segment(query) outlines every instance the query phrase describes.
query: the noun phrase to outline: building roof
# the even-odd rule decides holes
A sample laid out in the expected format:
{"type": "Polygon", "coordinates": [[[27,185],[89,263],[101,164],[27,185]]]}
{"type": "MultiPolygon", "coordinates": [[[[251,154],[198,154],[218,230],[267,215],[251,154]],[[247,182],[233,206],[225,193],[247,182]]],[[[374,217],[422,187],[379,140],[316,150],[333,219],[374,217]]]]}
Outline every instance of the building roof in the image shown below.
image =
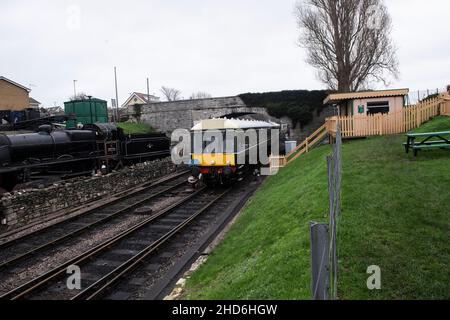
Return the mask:
{"type": "Polygon", "coordinates": [[[238,129],[274,128],[278,128],[281,126],[275,123],[269,122],[252,120],[230,119],[222,118],[220,119],[215,119],[203,120],[196,124],[192,129],[192,131],[213,130],[238,129]]]}
{"type": "Polygon", "coordinates": [[[63,108],[59,106],[55,106],[57,107],[53,107],[45,108],[44,111],[45,114],[53,115],[57,115],[64,114],[65,112],[63,108]]]}
{"type": "Polygon", "coordinates": [[[160,98],[153,95],[150,95],[150,102],[148,98],[149,97],[148,94],[141,93],[137,92],[133,92],[131,95],[122,106],[127,106],[135,97],[139,99],[144,103],[158,102],[160,99],[160,98]]]}
{"type": "Polygon", "coordinates": [[[29,92],[32,90],[28,88],[13,81],[5,77],[1,76],[0,75],[0,80],[2,80],[14,85],[15,86],[16,86],[20,88],[29,92]]]}
{"type": "Polygon", "coordinates": [[[29,101],[30,105],[33,104],[37,105],[41,105],[41,103],[33,98],[31,97],[29,97],[29,101]]]}
{"type": "Polygon", "coordinates": [[[388,97],[405,96],[409,94],[409,89],[396,89],[392,90],[370,91],[346,93],[331,94],[324,100],[324,104],[338,103],[343,101],[350,100],[358,99],[375,98],[388,97]]]}
{"type": "MultiPolygon", "coordinates": [[[[145,101],[145,102],[149,102],[149,96],[148,94],[140,93],[136,93],[138,92],[134,93],[141,99],[145,101]]],[[[150,101],[151,99],[150,103],[152,101],[159,100],[159,97],[153,96],[155,95],[150,95],[150,101]]]]}

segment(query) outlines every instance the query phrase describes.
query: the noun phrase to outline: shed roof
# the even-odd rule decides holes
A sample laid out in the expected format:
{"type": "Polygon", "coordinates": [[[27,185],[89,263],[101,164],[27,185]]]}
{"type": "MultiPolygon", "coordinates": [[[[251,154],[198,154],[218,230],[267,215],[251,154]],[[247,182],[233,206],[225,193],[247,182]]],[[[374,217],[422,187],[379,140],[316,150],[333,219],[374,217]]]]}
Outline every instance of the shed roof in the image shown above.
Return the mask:
{"type": "Polygon", "coordinates": [[[405,96],[409,94],[409,89],[395,89],[391,90],[371,91],[347,93],[330,94],[324,101],[324,104],[336,103],[348,100],[360,99],[371,98],[392,97],[401,96],[405,96]]]}

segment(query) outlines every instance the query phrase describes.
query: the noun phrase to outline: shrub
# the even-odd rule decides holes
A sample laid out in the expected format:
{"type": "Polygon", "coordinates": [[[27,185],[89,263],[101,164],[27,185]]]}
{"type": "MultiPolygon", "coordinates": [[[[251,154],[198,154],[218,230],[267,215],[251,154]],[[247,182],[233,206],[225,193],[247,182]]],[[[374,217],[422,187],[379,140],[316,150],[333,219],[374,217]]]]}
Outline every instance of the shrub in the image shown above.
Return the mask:
{"type": "Polygon", "coordinates": [[[248,107],[262,107],[267,109],[269,114],[274,117],[279,118],[286,116],[292,119],[295,126],[298,122],[303,127],[312,121],[314,117],[314,114],[320,115],[324,108],[323,101],[330,92],[323,90],[317,90],[313,91],[303,90],[293,90],[289,91],[274,92],[260,93],[249,93],[241,94],[240,97],[248,107]]]}

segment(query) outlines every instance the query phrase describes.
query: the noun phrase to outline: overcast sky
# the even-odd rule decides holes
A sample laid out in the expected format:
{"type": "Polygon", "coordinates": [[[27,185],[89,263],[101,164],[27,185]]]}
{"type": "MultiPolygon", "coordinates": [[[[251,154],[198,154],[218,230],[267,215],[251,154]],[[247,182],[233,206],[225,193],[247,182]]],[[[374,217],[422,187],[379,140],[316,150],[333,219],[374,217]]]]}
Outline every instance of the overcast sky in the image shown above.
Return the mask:
{"type": "MultiPolygon", "coordinates": [[[[146,92],[146,77],[151,78],[151,92],[160,96],[159,89],[162,85],[179,88],[186,99],[195,91],[205,91],[215,96],[225,96],[248,92],[258,92],[294,89],[321,89],[325,86],[315,79],[315,71],[305,63],[305,52],[296,45],[298,33],[293,12],[295,0],[174,0],[167,1],[139,0],[116,1],[109,0],[0,0],[0,74],[33,89],[31,95],[46,106],[61,105],[73,92],[73,79],[79,80],[76,89],[109,101],[114,97],[114,66],[118,67],[119,85],[119,98],[121,103],[134,91],[146,92]]],[[[448,15],[450,11],[450,0],[387,0],[386,4],[390,10],[394,24],[393,37],[399,49],[401,79],[392,83],[391,87],[408,87],[412,90],[443,87],[450,83],[450,39],[448,15]]]]}

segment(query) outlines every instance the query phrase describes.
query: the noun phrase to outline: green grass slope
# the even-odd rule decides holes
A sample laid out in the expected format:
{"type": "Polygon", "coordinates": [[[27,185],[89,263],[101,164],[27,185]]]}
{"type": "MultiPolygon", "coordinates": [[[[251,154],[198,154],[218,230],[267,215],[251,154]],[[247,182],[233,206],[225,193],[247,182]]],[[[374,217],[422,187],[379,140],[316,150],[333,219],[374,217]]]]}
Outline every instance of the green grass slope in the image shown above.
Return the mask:
{"type": "Polygon", "coordinates": [[[125,134],[144,134],[151,133],[154,131],[152,127],[150,125],[142,123],[131,123],[126,122],[122,123],[118,123],[117,126],[123,129],[125,134]]]}
{"type": "MultiPolygon", "coordinates": [[[[339,250],[340,266],[339,299],[413,299],[450,298],[449,274],[450,251],[450,151],[442,150],[421,152],[417,159],[405,154],[402,144],[405,140],[404,135],[384,137],[378,137],[345,143],[343,150],[343,211],[339,227],[339,250]],[[366,285],[367,277],[366,270],[369,265],[379,265],[382,271],[382,290],[369,292],[366,285]]],[[[310,299],[310,273],[309,222],[313,220],[325,222],[328,208],[326,168],[326,157],[331,151],[329,146],[321,147],[302,157],[275,176],[269,178],[247,207],[224,241],[201,268],[188,281],[184,298],[191,299],[310,299]]],[[[435,131],[450,130],[450,117],[436,119],[424,126],[418,131],[435,131]]]]}
{"type": "MultiPolygon", "coordinates": [[[[345,144],[344,152],[343,212],[340,227],[339,245],[341,269],[339,285],[339,295],[341,299],[446,299],[450,298],[450,215],[450,150],[421,151],[415,160],[412,155],[406,155],[401,144],[406,140],[404,136],[393,136],[376,138],[345,144]],[[382,273],[382,289],[378,291],[368,291],[366,285],[367,277],[366,270],[369,265],[379,265],[382,273]]],[[[424,132],[450,130],[450,117],[435,119],[418,130],[424,132]]]]}

